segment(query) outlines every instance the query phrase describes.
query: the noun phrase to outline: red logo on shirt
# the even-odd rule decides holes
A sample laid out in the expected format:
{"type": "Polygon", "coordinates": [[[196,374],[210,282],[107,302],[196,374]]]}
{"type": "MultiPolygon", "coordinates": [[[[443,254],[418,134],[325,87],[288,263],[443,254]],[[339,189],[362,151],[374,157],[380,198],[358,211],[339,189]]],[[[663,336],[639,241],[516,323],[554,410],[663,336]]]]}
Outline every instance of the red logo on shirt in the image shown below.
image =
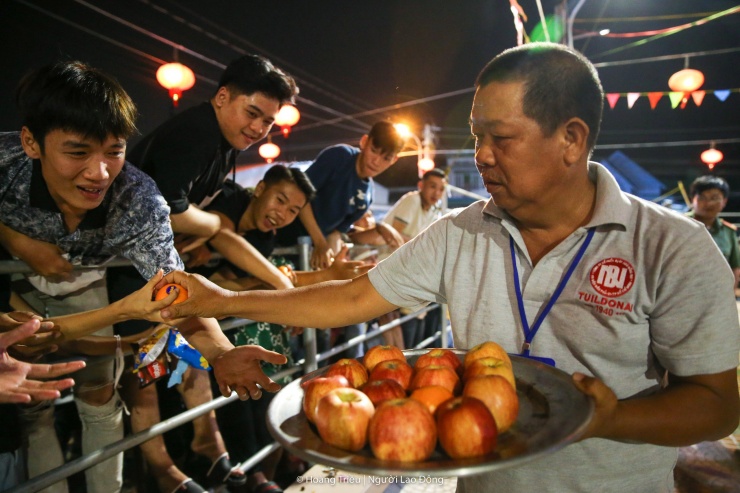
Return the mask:
{"type": "Polygon", "coordinates": [[[628,262],[620,258],[607,258],[597,263],[590,271],[590,281],[593,288],[599,293],[605,296],[612,297],[619,297],[626,293],[632,288],[635,278],[635,271],[632,265],[628,262]]]}

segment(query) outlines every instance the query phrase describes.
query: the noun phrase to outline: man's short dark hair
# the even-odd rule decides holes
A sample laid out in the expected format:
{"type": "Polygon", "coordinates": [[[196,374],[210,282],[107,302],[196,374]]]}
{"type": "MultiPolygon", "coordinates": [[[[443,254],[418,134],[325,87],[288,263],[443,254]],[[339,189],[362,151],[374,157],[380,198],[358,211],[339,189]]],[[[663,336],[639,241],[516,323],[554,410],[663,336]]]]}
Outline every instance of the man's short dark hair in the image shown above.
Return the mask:
{"type": "Polygon", "coordinates": [[[604,93],[595,67],[581,54],[562,45],[553,43],[531,43],[505,50],[488,63],[479,74],[475,84],[479,88],[493,82],[508,82],[523,81],[525,89],[523,97],[523,113],[528,117],[538,122],[545,135],[549,136],[562,124],[571,118],[577,117],[583,120],[590,130],[587,142],[589,149],[593,149],[600,130],[603,107],[604,93]]]}
{"type": "Polygon", "coordinates": [[[306,197],[306,203],[312,201],[316,194],[316,190],[309,178],[304,172],[296,168],[290,168],[277,164],[269,168],[262,180],[267,187],[286,181],[294,184],[303,192],[306,197]]]}
{"type": "Polygon", "coordinates": [[[136,106],[128,95],[115,79],[99,70],[78,61],[65,61],[45,66],[25,76],[19,84],[16,93],[16,101],[19,111],[22,125],[28,127],[43,152],[44,140],[48,133],[54,130],[63,130],[78,133],[86,137],[92,137],[102,142],[109,136],[126,139],[132,136],[136,131],[135,123],[137,115],[136,106]]]}
{"type": "Polygon", "coordinates": [[[368,137],[373,146],[380,149],[385,154],[396,154],[401,151],[405,145],[405,140],[400,134],[396,128],[392,123],[385,121],[381,121],[375,123],[368,134],[368,137]]]}
{"type": "Polygon", "coordinates": [[[724,198],[728,198],[730,190],[729,185],[726,180],[718,176],[712,175],[705,175],[697,178],[693,181],[690,187],[690,196],[692,199],[696,196],[708,190],[716,189],[722,192],[724,198]]]}
{"type": "Polygon", "coordinates": [[[246,55],[231,62],[224,71],[219,82],[219,87],[226,87],[236,95],[244,94],[249,95],[259,92],[279,101],[281,106],[286,103],[292,103],[299,90],[293,78],[274,66],[268,59],[258,55],[246,55]]]}
{"type": "Polygon", "coordinates": [[[434,168],[430,170],[429,170],[424,173],[422,177],[422,181],[426,181],[428,178],[433,177],[438,177],[445,180],[447,179],[447,176],[445,172],[440,168],[434,168]]]}

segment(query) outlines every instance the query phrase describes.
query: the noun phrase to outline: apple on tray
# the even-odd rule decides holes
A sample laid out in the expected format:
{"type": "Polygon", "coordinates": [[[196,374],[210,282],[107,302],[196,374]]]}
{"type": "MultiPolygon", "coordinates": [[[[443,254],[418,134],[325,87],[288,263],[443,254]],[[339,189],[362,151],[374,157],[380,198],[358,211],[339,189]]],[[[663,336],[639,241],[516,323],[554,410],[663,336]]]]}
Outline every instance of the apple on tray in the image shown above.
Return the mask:
{"type": "Polygon", "coordinates": [[[437,441],[437,432],[434,419],[424,404],[409,398],[386,400],[378,406],[374,415],[370,420],[368,431],[368,438],[373,454],[377,459],[409,462],[410,461],[422,461],[428,459],[434,451],[437,441]]]}
{"type": "Polygon", "coordinates": [[[480,358],[491,357],[504,361],[511,367],[511,362],[508,354],[498,343],[491,341],[486,341],[471,348],[466,354],[463,363],[466,370],[472,362],[480,358]]]}
{"type": "Polygon", "coordinates": [[[435,348],[418,357],[414,365],[414,369],[418,370],[425,367],[433,365],[447,365],[460,374],[462,367],[462,362],[455,353],[448,349],[435,348]]]}
{"type": "Polygon", "coordinates": [[[314,378],[305,382],[300,385],[304,392],[303,403],[303,409],[307,419],[312,423],[315,423],[315,419],[316,407],[320,399],[330,391],[336,388],[351,387],[349,382],[344,376],[338,375],[333,376],[314,378]]]}
{"type": "Polygon", "coordinates": [[[465,370],[463,376],[463,382],[478,376],[491,375],[499,375],[503,377],[516,389],[516,382],[511,364],[507,364],[506,361],[493,357],[485,357],[473,361],[465,370]]]}
{"type": "Polygon", "coordinates": [[[415,372],[411,380],[408,390],[413,391],[419,388],[429,386],[438,385],[446,388],[456,395],[459,393],[461,386],[460,379],[457,373],[451,367],[444,365],[431,365],[426,367],[422,368],[415,372]]]}
{"type": "Polygon", "coordinates": [[[368,349],[363,358],[363,364],[370,373],[376,365],[382,361],[395,359],[398,360],[406,361],[405,356],[400,348],[390,345],[378,345],[368,349]]]}
{"type": "Polygon", "coordinates": [[[440,444],[446,453],[453,459],[461,459],[475,457],[489,454],[495,449],[498,433],[495,420],[485,404],[476,398],[465,396],[461,396],[446,401],[439,406],[436,413],[437,430],[440,444]]]}
{"type": "Polygon", "coordinates": [[[343,358],[331,365],[326,371],[325,376],[341,375],[345,377],[353,388],[359,388],[368,381],[368,373],[364,365],[355,359],[349,358],[343,358]]]}
{"type": "Polygon", "coordinates": [[[408,389],[413,373],[413,368],[404,360],[385,360],[378,363],[370,373],[369,378],[370,381],[388,379],[397,381],[404,390],[408,389]]]}
{"type": "Polygon", "coordinates": [[[462,395],[477,398],[485,404],[493,416],[496,422],[499,435],[507,431],[515,422],[517,418],[519,410],[519,401],[516,390],[511,385],[507,379],[499,375],[486,375],[484,376],[479,376],[468,379],[465,383],[462,395]]]}
{"type": "Polygon", "coordinates": [[[369,422],[375,411],[374,405],[365,394],[355,388],[338,388],[330,391],[320,399],[316,408],[316,426],[321,439],[326,443],[348,451],[356,452],[363,448],[367,442],[369,422]]]}
{"type": "Polygon", "coordinates": [[[382,402],[386,400],[401,398],[406,397],[406,390],[395,380],[388,379],[378,380],[373,380],[371,379],[359,389],[367,395],[376,407],[382,402]]]}

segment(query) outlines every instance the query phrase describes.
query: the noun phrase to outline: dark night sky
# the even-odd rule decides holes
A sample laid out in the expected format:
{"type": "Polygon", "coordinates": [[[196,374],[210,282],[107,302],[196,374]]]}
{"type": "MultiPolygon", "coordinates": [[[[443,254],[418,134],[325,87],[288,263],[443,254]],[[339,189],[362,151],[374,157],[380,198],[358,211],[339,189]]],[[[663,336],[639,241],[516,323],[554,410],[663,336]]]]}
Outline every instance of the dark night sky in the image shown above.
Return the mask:
{"type": "MultiPolygon", "coordinates": [[[[274,140],[284,149],[281,158],[310,160],[326,145],[342,142],[355,143],[376,119],[407,120],[418,133],[426,122],[441,127],[437,134],[439,149],[472,149],[467,123],[474,79],[481,67],[498,52],[515,44],[515,34],[508,0],[315,0],[311,1],[163,0],[3,0],[0,4],[0,42],[3,52],[3,74],[0,84],[3,111],[0,117],[0,130],[18,129],[12,93],[18,80],[26,71],[62,57],[82,60],[114,74],[131,95],[140,110],[139,129],[145,134],[167,119],[172,111],[166,92],[153,77],[159,64],[173,60],[172,42],[183,46],[178,59],[192,68],[198,80],[194,88],[184,93],[180,110],[210,97],[223,66],[244,52],[260,52],[295,76],[300,86],[302,119],[287,141],[277,135],[274,140]],[[374,110],[455,92],[461,94],[378,113],[374,110]],[[356,115],[368,112],[372,114],[325,124],[339,115],[356,115]]],[[[653,111],[644,96],[629,110],[623,97],[612,111],[606,105],[600,145],[740,139],[740,94],[734,91],[724,103],[709,93],[700,108],[691,103],[684,110],[672,109],[666,96],[653,111]]],[[[690,57],[690,66],[705,72],[707,90],[740,88],[740,14],[735,14],[612,54],[604,53],[646,38],[613,38],[591,37],[576,40],[575,46],[596,64],[678,54],[729,50],[722,54],[690,57]]],[[[649,2],[585,0],[575,20],[578,32],[609,28],[615,33],[655,30],[684,24],[736,6],[736,1],[655,0],[649,2]]],[[[674,145],[623,150],[670,188],[707,172],[698,155],[706,146],[674,145]]],[[[667,78],[684,65],[684,59],[599,67],[606,92],[668,91],[667,78]]],[[[740,194],[740,143],[718,144],[726,158],[716,169],[740,194]]],[[[415,171],[415,158],[405,158],[378,180],[392,186],[406,183],[415,171]]],[[[525,26],[529,33],[540,18],[535,0],[520,0],[529,20],[525,26]]],[[[261,162],[254,147],[241,155],[241,163],[261,162]]],[[[543,10],[549,16],[562,1],[542,0],[543,10]]],[[[596,150],[596,158],[607,156],[613,149],[596,150]]]]}

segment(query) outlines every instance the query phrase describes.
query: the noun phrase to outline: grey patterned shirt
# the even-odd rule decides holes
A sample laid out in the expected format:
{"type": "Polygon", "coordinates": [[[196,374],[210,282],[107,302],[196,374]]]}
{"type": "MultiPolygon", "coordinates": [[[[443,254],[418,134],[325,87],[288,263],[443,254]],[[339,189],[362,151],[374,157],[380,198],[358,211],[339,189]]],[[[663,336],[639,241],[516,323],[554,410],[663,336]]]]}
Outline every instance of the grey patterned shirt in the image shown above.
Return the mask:
{"type": "Polygon", "coordinates": [[[144,278],[149,280],[160,267],[165,271],[182,270],[184,266],[174,246],[169,217],[170,210],[152,179],[127,162],[112,184],[100,206],[88,212],[79,227],[72,234],[67,231],[60,211],[51,196],[42,175],[40,161],[29,158],[22,149],[19,132],[0,133],[0,222],[31,238],[54,244],[69,255],[70,262],[75,265],[98,265],[117,255],[129,259],[144,278]]]}

